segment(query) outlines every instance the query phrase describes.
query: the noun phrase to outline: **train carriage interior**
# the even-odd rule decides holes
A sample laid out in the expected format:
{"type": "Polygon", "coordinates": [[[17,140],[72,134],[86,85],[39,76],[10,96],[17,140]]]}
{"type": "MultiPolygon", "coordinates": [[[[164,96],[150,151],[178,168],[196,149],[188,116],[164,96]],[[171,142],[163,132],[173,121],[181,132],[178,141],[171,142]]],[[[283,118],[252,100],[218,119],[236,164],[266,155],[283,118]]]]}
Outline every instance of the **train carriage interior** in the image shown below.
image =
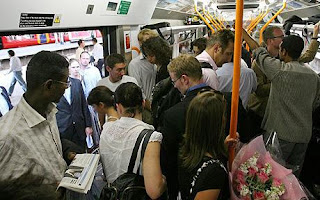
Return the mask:
{"type": "MultiPolygon", "coordinates": [[[[34,55],[43,50],[56,52],[69,60],[77,58],[76,52],[80,46],[78,42],[83,39],[85,46],[84,50],[89,52],[93,60],[90,64],[97,65],[92,54],[95,43],[92,39],[96,38],[103,48],[103,67],[100,71],[102,77],[107,76],[113,68],[105,66],[108,55],[119,54],[124,57],[126,66],[124,74],[129,75],[128,65],[135,58],[140,56],[152,63],[144,51],[138,38],[139,32],[146,28],[154,30],[169,46],[172,52],[171,61],[185,54],[196,56],[194,41],[200,38],[209,38],[216,33],[222,30],[228,29],[235,32],[236,40],[242,30],[238,29],[236,22],[241,22],[243,29],[260,45],[267,45],[263,41],[263,33],[268,26],[279,27],[283,32],[281,39],[289,35],[297,35],[303,39],[304,47],[303,53],[307,51],[310,43],[315,39],[319,42],[320,33],[316,37],[313,33],[320,20],[320,0],[167,0],[91,0],[73,1],[57,0],[48,2],[41,0],[4,0],[2,6],[0,29],[0,83],[9,93],[10,99],[13,107],[19,104],[25,90],[22,85],[16,84],[11,87],[13,78],[9,50],[15,51],[15,56],[21,60],[22,68],[22,78],[26,80],[27,65],[34,55]],[[238,11],[241,10],[241,15],[237,15],[238,11]]],[[[310,195],[315,199],[320,198],[320,174],[313,175],[312,171],[319,171],[320,163],[320,140],[319,107],[313,112],[313,132],[305,158],[305,165],[300,179],[309,191],[310,195]]],[[[320,75],[320,50],[319,45],[317,51],[313,57],[307,64],[316,74],[320,75]]],[[[253,50],[249,44],[240,39],[243,51],[248,52],[249,56],[250,68],[253,61],[253,50]]],[[[170,86],[174,88],[184,74],[174,80],[169,78],[170,86]]],[[[235,114],[235,124],[242,115],[235,114]]],[[[239,46],[237,55],[241,55],[241,48],[239,46]]],[[[275,39],[281,36],[275,36],[270,39],[275,39]]],[[[239,60],[233,62],[240,65],[239,60]]],[[[1,137],[1,122],[0,124],[0,141],[1,137]]],[[[232,60],[236,58],[233,52],[232,60]]],[[[2,117],[0,108],[0,122],[2,117]]],[[[260,130],[262,117],[258,129],[260,130]]],[[[0,176],[0,183],[4,180],[0,176]]],[[[152,105],[149,110],[152,114],[152,105]]],[[[280,59],[279,55],[273,57],[280,59]]],[[[236,101],[232,99],[232,105],[236,101]]],[[[248,111],[244,105],[244,111],[248,111]]],[[[238,99],[236,105],[238,109],[238,99]]]]}

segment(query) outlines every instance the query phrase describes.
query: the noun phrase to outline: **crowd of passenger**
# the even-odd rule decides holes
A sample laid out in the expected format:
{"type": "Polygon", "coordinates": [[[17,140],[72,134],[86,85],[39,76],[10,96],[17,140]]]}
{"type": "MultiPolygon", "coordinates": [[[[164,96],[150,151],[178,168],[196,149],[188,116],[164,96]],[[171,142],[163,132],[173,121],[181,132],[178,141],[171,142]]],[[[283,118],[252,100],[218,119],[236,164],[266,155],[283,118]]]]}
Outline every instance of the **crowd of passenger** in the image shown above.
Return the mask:
{"type": "MultiPolygon", "coordinates": [[[[207,38],[199,38],[192,43],[193,54],[183,54],[173,59],[170,45],[155,32],[149,29],[142,29],[138,35],[141,54],[129,62],[128,66],[124,57],[119,54],[112,54],[103,59],[103,47],[94,39],[94,55],[85,50],[83,41],[79,41],[75,59],[68,59],[54,52],[42,51],[34,55],[27,66],[26,79],[26,90],[18,104],[14,107],[10,104],[11,86],[8,94],[4,87],[0,87],[0,167],[2,171],[0,175],[0,195],[9,199],[64,199],[66,194],[60,189],[56,191],[57,185],[61,180],[67,167],[77,153],[84,153],[99,148],[105,178],[108,183],[112,183],[122,174],[127,172],[131,154],[141,132],[146,129],[153,131],[144,152],[139,148],[133,171],[143,176],[146,193],[152,199],[162,199],[167,194],[169,199],[230,199],[227,166],[227,146],[236,144],[239,139],[229,138],[233,73],[235,67],[240,67],[240,78],[237,132],[242,143],[247,143],[258,135],[265,135],[276,131],[287,168],[293,168],[296,177],[300,175],[308,147],[315,131],[319,131],[319,124],[313,123],[312,114],[319,112],[320,94],[320,78],[306,63],[313,61],[318,49],[319,23],[314,28],[312,39],[307,49],[303,54],[304,42],[301,37],[294,35],[285,36],[281,28],[270,26],[263,32],[263,43],[262,47],[243,29],[243,39],[249,47],[249,52],[244,47],[240,66],[233,66],[234,33],[227,29],[218,31],[207,38]]],[[[13,52],[9,50],[11,71],[15,72],[13,87],[16,80],[23,86],[19,64],[13,52]]],[[[319,171],[310,178],[314,185],[320,184],[319,171]]]]}

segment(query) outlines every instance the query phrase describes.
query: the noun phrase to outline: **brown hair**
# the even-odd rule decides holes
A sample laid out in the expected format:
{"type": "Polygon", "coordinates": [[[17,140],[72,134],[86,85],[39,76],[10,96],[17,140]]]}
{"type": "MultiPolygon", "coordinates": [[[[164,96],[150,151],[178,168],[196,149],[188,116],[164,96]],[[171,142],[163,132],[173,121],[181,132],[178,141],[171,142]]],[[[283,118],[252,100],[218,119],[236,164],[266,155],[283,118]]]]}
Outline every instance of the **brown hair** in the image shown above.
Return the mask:
{"type": "Polygon", "coordinates": [[[223,52],[226,49],[229,43],[230,42],[234,42],[234,34],[231,30],[225,29],[215,32],[213,35],[211,35],[207,41],[207,48],[209,48],[213,47],[217,43],[221,45],[223,52]]]}
{"type": "Polygon", "coordinates": [[[183,144],[180,151],[180,158],[181,158],[183,167],[191,171],[201,162],[201,161],[207,152],[214,158],[220,158],[220,156],[225,155],[226,150],[224,144],[225,113],[226,107],[226,102],[221,92],[215,91],[207,91],[197,95],[191,102],[187,111],[186,126],[183,144]]]}

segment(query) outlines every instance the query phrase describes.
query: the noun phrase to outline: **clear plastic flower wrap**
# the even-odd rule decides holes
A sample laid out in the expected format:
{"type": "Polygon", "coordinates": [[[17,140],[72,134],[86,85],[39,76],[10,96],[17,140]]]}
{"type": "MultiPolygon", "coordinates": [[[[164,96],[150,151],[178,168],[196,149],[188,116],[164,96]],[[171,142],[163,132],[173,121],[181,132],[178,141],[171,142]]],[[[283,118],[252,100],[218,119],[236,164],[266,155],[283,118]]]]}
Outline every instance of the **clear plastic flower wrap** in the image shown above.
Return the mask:
{"type": "Polygon", "coordinates": [[[292,170],[286,168],[274,160],[276,160],[283,164],[284,163],[281,159],[281,154],[279,146],[275,141],[267,142],[268,149],[273,153],[273,158],[266,149],[262,136],[259,136],[246,145],[243,146],[237,154],[233,162],[232,168],[229,174],[230,178],[230,191],[232,200],[244,199],[245,200],[257,199],[264,200],[274,200],[278,199],[289,200],[297,200],[308,199],[307,196],[296,177],[292,174],[292,170]]]}

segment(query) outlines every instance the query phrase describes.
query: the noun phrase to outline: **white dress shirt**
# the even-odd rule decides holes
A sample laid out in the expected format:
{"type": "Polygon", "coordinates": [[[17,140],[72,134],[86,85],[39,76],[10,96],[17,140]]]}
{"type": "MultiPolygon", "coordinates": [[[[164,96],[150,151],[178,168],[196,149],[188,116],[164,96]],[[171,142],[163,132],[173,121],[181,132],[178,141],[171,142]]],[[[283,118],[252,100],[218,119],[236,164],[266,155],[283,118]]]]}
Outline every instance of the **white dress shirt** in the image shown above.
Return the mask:
{"type": "MultiPolygon", "coordinates": [[[[241,59],[240,78],[240,86],[239,84],[240,93],[239,95],[242,101],[244,108],[246,108],[250,94],[256,90],[257,86],[257,80],[255,72],[247,66],[247,65],[243,59],[241,59]]],[[[233,62],[229,62],[231,63],[226,63],[222,65],[223,66],[216,71],[218,77],[219,83],[219,91],[224,92],[232,92],[232,88],[233,74],[234,65],[233,62]]]]}
{"type": "Polygon", "coordinates": [[[10,58],[10,68],[9,73],[13,71],[20,71],[22,70],[22,66],[21,62],[19,58],[15,56],[11,57],[10,58]]]}
{"type": "Polygon", "coordinates": [[[93,58],[94,56],[95,61],[99,61],[97,60],[102,59],[104,58],[103,53],[103,48],[101,44],[97,43],[94,45],[94,47],[92,53],[93,58]]]}

